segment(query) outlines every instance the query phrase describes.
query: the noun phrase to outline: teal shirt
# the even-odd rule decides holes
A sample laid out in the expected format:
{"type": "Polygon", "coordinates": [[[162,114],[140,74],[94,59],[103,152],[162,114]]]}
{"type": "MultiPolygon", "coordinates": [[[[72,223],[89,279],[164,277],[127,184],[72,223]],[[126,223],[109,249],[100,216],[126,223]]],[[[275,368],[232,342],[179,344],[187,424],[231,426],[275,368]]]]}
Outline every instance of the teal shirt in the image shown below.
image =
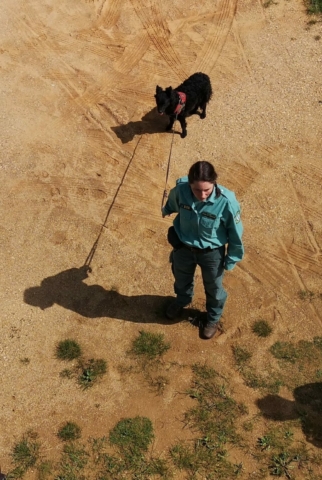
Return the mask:
{"type": "Polygon", "coordinates": [[[227,251],[225,259],[225,269],[230,270],[234,267],[236,262],[242,260],[244,253],[244,249],[242,239],[243,228],[240,215],[240,206],[233,192],[219,185],[217,186],[222,194],[217,199],[215,188],[209,197],[204,201],[198,201],[193,194],[186,176],[177,180],[176,186],[170,191],[167,203],[162,210],[163,215],[169,215],[177,212],[178,214],[174,220],[173,224],[177,234],[182,242],[187,245],[203,249],[208,247],[215,248],[227,244],[227,251]]]}

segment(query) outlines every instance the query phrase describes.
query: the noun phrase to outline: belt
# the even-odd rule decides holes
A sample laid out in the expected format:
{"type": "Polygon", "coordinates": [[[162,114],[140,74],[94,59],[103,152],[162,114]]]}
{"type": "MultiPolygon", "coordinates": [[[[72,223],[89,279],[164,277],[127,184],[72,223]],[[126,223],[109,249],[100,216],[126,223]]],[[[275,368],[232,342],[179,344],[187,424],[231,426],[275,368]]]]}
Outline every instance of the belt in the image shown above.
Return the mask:
{"type": "Polygon", "coordinates": [[[218,248],[220,247],[213,247],[215,248],[208,247],[204,249],[198,248],[199,247],[194,247],[184,244],[182,244],[183,247],[193,252],[199,253],[203,253],[210,252],[218,248]]]}

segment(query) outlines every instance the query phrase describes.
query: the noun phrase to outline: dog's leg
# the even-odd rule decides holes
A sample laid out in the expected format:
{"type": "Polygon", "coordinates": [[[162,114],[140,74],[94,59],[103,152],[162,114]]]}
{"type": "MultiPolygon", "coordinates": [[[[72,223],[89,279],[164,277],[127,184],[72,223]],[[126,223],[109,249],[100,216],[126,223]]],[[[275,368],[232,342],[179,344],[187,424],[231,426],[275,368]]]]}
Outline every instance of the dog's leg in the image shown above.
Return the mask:
{"type": "Polygon", "coordinates": [[[204,102],[204,103],[200,105],[200,107],[202,111],[200,115],[201,120],[202,119],[206,118],[206,110],[207,102],[204,102]]]}
{"type": "Polygon", "coordinates": [[[178,119],[180,123],[182,129],[181,138],[185,138],[187,135],[187,128],[186,130],[187,124],[184,116],[178,116],[178,119]]]}

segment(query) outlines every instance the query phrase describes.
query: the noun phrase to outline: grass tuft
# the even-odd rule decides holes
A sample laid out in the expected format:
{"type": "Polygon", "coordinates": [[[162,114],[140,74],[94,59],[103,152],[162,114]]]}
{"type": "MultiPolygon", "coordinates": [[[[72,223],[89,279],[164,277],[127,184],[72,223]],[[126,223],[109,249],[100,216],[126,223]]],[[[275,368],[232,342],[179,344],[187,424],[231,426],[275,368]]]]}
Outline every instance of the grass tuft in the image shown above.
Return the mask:
{"type": "Polygon", "coordinates": [[[164,335],[160,334],[152,333],[144,331],[140,331],[138,336],[133,342],[131,350],[131,353],[137,356],[143,357],[147,358],[151,360],[161,356],[170,348],[170,344],[164,341],[164,335]]]}
{"type": "Polygon", "coordinates": [[[234,358],[236,363],[238,367],[241,367],[247,363],[251,359],[252,355],[248,350],[244,348],[237,345],[232,347],[234,358]]]}
{"type": "Polygon", "coordinates": [[[147,451],[149,445],[152,441],[154,437],[152,422],[148,418],[138,416],[134,418],[127,418],[120,420],[110,432],[109,439],[111,444],[117,446],[120,450],[122,452],[128,455],[139,457],[143,454],[142,453],[147,451]]]}
{"type": "Polygon", "coordinates": [[[21,478],[24,476],[28,469],[35,466],[38,459],[40,455],[40,444],[37,440],[37,434],[29,430],[22,438],[19,442],[14,445],[13,449],[11,454],[12,460],[15,466],[14,470],[8,474],[8,478],[21,478]]]}
{"type": "Polygon", "coordinates": [[[81,436],[81,428],[76,424],[72,422],[66,422],[59,430],[57,434],[57,435],[61,440],[65,441],[69,441],[79,439],[81,436]]]}
{"type": "Polygon", "coordinates": [[[80,345],[75,341],[71,339],[66,339],[66,340],[59,342],[56,348],[56,358],[60,359],[61,360],[65,360],[70,361],[80,357],[82,353],[82,351],[80,345]]]}
{"type": "Polygon", "coordinates": [[[272,329],[268,322],[265,320],[257,320],[259,321],[255,321],[252,326],[252,330],[257,336],[262,337],[267,337],[272,333],[272,329]]]}
{"type": "Polygon", "coordinates": [[[38,475],[38,479],[36,480],[46,480],[50,478],[51,477],[52,479],[53,466],[51,461],[42,461],[37,467],[38,475]]]}

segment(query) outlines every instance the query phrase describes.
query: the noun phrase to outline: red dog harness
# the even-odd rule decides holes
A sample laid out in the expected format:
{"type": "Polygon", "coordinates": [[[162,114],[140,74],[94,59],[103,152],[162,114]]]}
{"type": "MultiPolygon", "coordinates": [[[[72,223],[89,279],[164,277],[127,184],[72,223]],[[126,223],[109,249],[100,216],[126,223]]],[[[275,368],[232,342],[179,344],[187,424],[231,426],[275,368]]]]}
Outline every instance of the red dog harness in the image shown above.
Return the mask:
{"type": "Polygon", "coordinates": [[[179,96],[179,102],[174,112],[176,114],[180,114],[183,109],[184,109],[186,101],[186,94],[182,92],[177,91],[177,92],[179,96]]]}

